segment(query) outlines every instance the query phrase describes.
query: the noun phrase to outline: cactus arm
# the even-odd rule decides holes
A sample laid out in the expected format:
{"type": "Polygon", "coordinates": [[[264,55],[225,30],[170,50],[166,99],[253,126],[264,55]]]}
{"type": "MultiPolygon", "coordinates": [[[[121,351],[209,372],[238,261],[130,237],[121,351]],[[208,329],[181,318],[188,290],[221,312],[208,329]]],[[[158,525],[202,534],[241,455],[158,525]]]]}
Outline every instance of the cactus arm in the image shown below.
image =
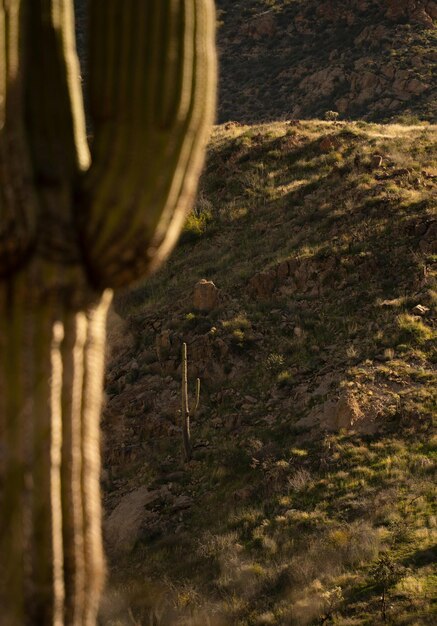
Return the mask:
{"type": "Polygon", "coordinates": [[[77,266],[81,263],[81,254],[74,222],[75,218],[73,205],[74,187],[80,173],[89,167],[90,156],[86,138],[79,65],[75,49],[74,18],[71,0],[26,0],[26,50],[25,61],[27,65],[26,78],[26,127],[33,169],[33,177],[39,202],[38,223],[45,225],[38,229],[38,242],[37,251],[40,257],[50,261],[67,258],[69,265],[73,263],[77,266]]]}
{"type": "Polygon", "coordinates": [[[150,272],[167,254],[174,244],[195,191],[197,178],[202,164],[205,145],[214,114],[215,100],[214,8],[212,0],[125,0],[122,4],[114,0],[91,0],[90,105],[95,134],[92,150],[92,166],[84,178],[80,197],[83,208],[79,217],[83,244],[91,274],[95,284],[106,286],[122,286],[150,272]]]}
{"type": "Polygon", "coordinates": [[[76,52],[75,43],[73,6],[71,0],[27,0],[27,62],[29,69],[26,76],[27,90],[27,127],[31,143],[34,172],[39,187],[42,185],[49,189],[63,187],[64,192],[74,181],[79,171],[89,168],[90,158],[86,135],[79,63],[76,52]]]}
{"type": "Polygon", "coordinates": [[[0,4],[0,248],[0,274],[5,275],[27,262],[36,244],[36,228],[39,220],[52,227],[38,243],[41,248],[47,247],[47,240],[56,239],[58,247],[65,247],[65,234],[61,229],[72,216],[71,186],[79,171],[89,167],[89,154],[86,139],[78,63],[74,47],[73,10],[70,0],[3,0],[0,4]]]}
{"type": "Polygon", "coordinates": [[[22,1],[8,2],[1,0],[0,5],[0,277],[12,271],[27,261],[35,241],[36,199],[33,191],[29,152],[25,134],[25,94],[23,70],[24,43],[19,33],[26,17],[22,1]]]}

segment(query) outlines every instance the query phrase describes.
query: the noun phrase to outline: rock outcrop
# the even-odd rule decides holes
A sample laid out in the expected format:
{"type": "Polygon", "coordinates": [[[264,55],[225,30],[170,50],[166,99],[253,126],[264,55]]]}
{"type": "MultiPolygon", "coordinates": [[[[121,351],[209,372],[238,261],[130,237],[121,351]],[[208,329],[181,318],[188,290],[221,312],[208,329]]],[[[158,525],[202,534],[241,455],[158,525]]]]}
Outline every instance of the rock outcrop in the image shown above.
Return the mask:
{"type": "Polygon", "coordinates": [[[219,303],[219,290],[213,282],[203,279],[195,284],[193,298],[193,305],[196,310],[206,312],[211,311],[217,307],[219,303]]]}
{"type": "MultiPolygon", "coordinates": [[[[232,0],[217,0],[220,23],[218,42],[221,59],[219,121],[235,120],[246,123],[278,119],[322,117],[329,110],[337,111],[343,118],[363,118],[375,121],[386,121],[407,114],[434,121],[437,117],[435,81],[437,56],[429,41],[437,14],[437,2],[432,0],[295,0],[291,3],[284,0],[277,0],[272,8],[265,9],[265,4],[253,0],[237,3],[232,0]]],[[[87,0],[75,0],[78,48],[83,62],[86,48],[86,14],[87,0]]],[[[86,80],[86,65],[82,64],[83,74],[86,80]]]]}
{"type": "Polygon", "coordinates": [[[219,31],[222,71],[220,116],[222,121],[233,120],[244,122],[268,121],[286,117],[299,118],[321,117],[329,110],[337,111],[343,118],[363,118],[376,121],[385,121],[407,114],[430,120],[436,120],[435,66],[437,58],[428,41],[437,16],[437,3],[433,0],[323,0],[298,0],[292,3],[277,1],[273,9],[262,12],[257,2],[247,2],[244,10],[231,0],[218,0],[223,25],[219,31]]]}

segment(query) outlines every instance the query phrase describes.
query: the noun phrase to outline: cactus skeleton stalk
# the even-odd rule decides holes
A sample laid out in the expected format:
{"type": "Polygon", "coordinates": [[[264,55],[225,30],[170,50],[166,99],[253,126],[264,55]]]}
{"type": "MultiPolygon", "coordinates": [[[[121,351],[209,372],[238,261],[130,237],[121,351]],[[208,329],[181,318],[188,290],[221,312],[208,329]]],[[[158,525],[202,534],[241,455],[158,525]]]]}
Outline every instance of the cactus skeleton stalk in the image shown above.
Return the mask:
{"type": "Polygon", "coordinates": [[[72,0],[0,0],[0,565],[0,626],[93,626],[95,622],[105,573],[101,536],[99,422],[104,362],[105,322],[113,288],[125,286],[151,272],[164,259],[175,242],[196,187],[215,104],[214,0],[90,0],[89,67],[90,115],[95,133],[90,151],[86,137],[78,61],[75,48],[72,0]]]}
{"type": "Polygon", "coordinates": [[[188,390],[188,372],[187,349],[187,344],[183,342],[182,351],[182,386],[181,390],[182,404],[181,411],[183,423],[182,422],[183,439],[185,458],[186,462],[191,461],[193,449],[191,440],[190,419],[196,414],[200,401],[200,379],[196,378],[196,392],[195,399],[192,409],[189,405],[188,390]]]}

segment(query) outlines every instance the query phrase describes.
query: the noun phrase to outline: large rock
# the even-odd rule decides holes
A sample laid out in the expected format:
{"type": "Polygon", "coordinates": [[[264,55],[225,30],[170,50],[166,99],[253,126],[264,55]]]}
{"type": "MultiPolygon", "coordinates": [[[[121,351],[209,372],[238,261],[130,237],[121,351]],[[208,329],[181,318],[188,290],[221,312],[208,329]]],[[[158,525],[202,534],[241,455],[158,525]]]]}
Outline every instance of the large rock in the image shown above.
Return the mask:
{"type": "Polygon", "coordinates": [[[105,535],[108,546],[110,552],[116,556],[130,553],[134,547],[141,533],[141,529],[148,514],[145,508],[162,496],[162,490],[153,491],[149,491],[147,487],[140,487],[140,488],[124,496],[116,507],[109,516],[104,525],[105,535]]]}
{"type": "Polygon", "coordinates": [[[354,429],[358,422],[364,418],[364,414],[356,398],[353,394],[346,393],[340,397],[332,413],[329,426],[334,430],[344,430],[348,431],[354,429]]]}
{"type": "Polygon", "coordinates": [[[412,21],[429,28],[434,28],[433,20],[437,18],[437,3],[433,0],[387,0],[388,8],[387,7],[386,17],[394,21],[398,21],[401,19],[412,21]]]}
{"type": "Polygon", "coordinates": [[[202,279],[194,286],[193,305],[196,310],[207,312],[215,309],[219,304],[220,299],[219,294],[219,290],[212,281],[202,279]]]}
{"type": "Polygon", "coordinates": [[[258,40],[265,37],[271,38],[275,35],[277,28],[275,16],[272,12],[268,12],[251,18],[243,28],[243,32],[255,40],[258,40]]]}
{"type": "Polygon", "coordinates": [[[319,294],[328,280],[331,285],[334,279],[337,284],[341,281],[343,272],[336,258],[332,257],[324,260],[316,260],[312,258],[296,259],[287,260],[263,272],[258,272],[248,281],[248,290],[251,296],[258,300],[269,300],[277,292],[283,295],[293,295],[296,291],[303,292],[310,292],[314,294],[319,294]]]}
{"type": "Polygon", "coordinates": [[[399,398],[396,391],[374,385],[368,387],[365,393],[358,389],[344,389],[335,397],[329,397],[333,380],[328,378],[327,381],[322,380],[320,386],[311,394],[304,394],[302,406],[306,406],[309,410],[307,414],[296,423],[296,427],[308,430],[320,430],[324,432],[336,432],[343,431],[371,435],[384,428],[387,422],[396,414],[399,398]],[[310,409],[310,403],[327,393],[328,399],[310,409]]]}

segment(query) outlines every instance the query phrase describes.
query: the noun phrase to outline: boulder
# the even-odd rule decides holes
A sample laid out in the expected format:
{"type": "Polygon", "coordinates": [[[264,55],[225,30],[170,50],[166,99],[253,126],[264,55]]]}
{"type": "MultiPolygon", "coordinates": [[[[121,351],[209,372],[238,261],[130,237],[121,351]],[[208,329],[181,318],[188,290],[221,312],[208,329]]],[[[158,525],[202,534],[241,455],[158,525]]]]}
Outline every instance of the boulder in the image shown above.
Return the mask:
{"type": "Polygon", "coordinates": [[[124,496],[109,516],[104,525],[105,537],[108,545],[109,551],[115,555],[129,554],[132,550],[141,533],[141,529],[147,515],[146,507],[156,501],[162,494],[162,490],[150,491],[145,487],[142,487],[124,496]]]}
{"type": "Polygon", "coordinates": [[[172,345],[171,340],[171,332],[168,328],[156,336],[155,344],[158,351],[165,350],[170,350],[172,345]]]}
{"type": "Polygon", "coordinates": [[[360,407],[357,400],[353,394],[348,393],[341,396],[335,407],[332,417],[334,430],[351,430],[357,422],[363,418],[364,416],[363,412],[360,407]]]}
{"type": "Polygon", "coordinates": [[[276,286],[276,273],[273,271],[269,271],[265,272],[261,272],[252,277],[249,281],[248,287],[251,295],[260,300],[266,300],[270,298],[273,294],[275,290],[276,286]]]}
{"type": "Polygon", "coordinates": [[[193,306],[196,310],[206,312],[214,310],[219,304],[220,299],[219,294],[219,290],[213,282],[202,278],[194,287],[193,306]]]}
{"type": "Polygon", "coordinates": [[[276,33],[277,27],[275,15],[271,12],[267,12],[251,19],[244,27],[244,33],[253,39],[258,40],[267,37],[272,38],[276,33]]]}
{"type": "Polygon", "coordinates": [[[436,2],[433,0],[387,0],[388,7],[386,13],[386,17],[393,21],[397,21],[406,20],[415,22],[427,28],[433,28],[434,24],[432,20],[437,18],[437,11],[436,2]]]}

